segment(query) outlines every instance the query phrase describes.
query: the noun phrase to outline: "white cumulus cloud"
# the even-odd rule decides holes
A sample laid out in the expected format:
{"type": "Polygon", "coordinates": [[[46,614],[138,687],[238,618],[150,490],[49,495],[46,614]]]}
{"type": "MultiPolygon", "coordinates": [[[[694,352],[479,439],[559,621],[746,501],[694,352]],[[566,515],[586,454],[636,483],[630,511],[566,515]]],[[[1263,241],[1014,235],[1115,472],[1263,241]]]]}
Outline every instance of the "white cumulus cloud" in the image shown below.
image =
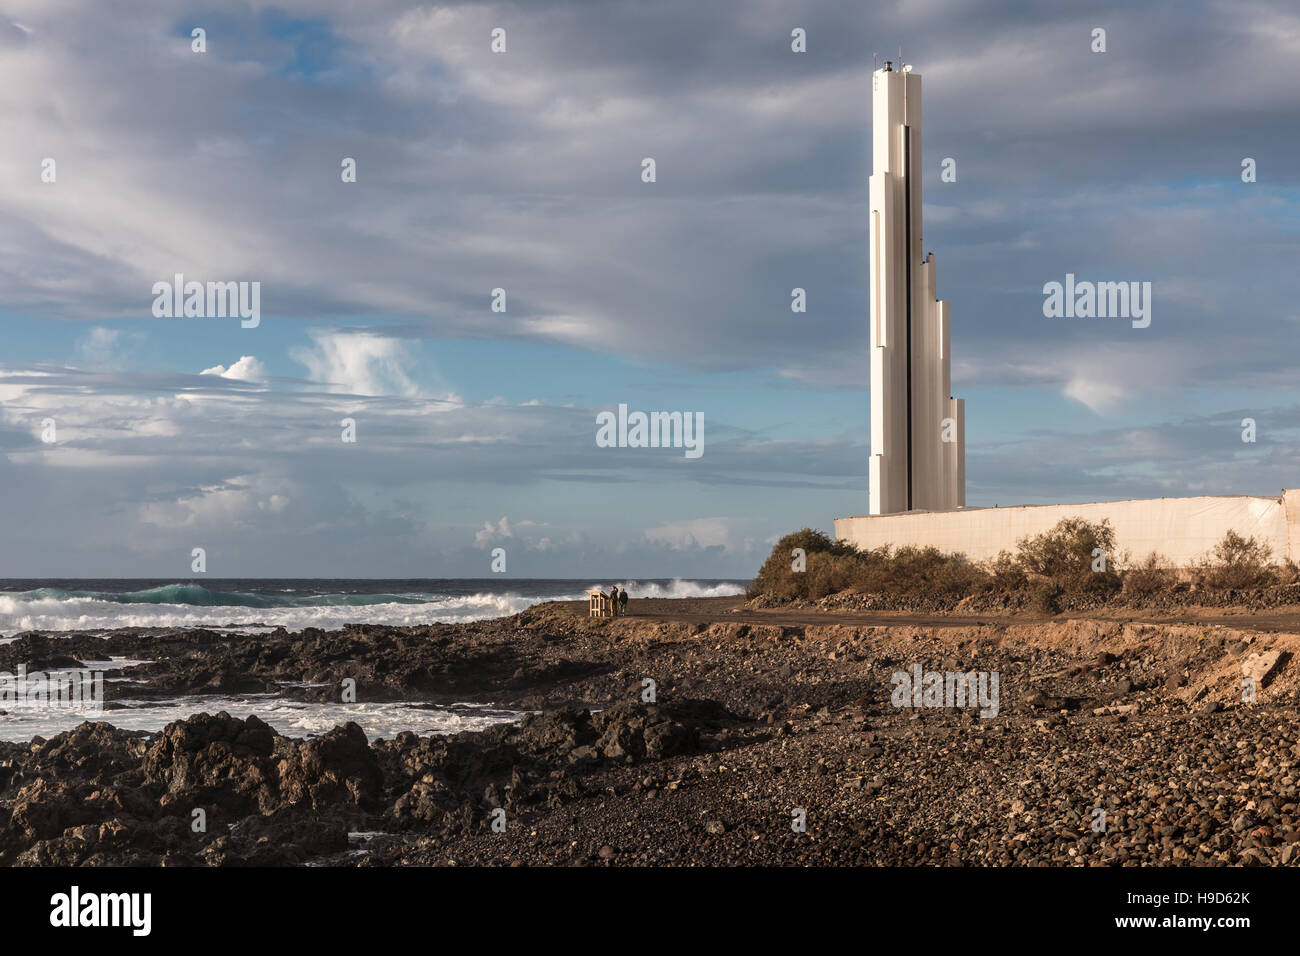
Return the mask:
{"type": "Polygon", "coordinates": [[[410,343],[397,338],[352,331],[312,331],[312,347],[294,347],[289,354],[293,360],[306,367],[310,379],[327,387],[330,391],[347,394],[370,396],[422,397],[422,390],[411,377],[410,371],[414,363],[410,343]]]}
{"type": "Polygon", "coordinates": [[[242,357],[228,368],[222,365],[217,365],[204,370],[199,374],[208,375],[213,375],[229,379],[256,383],[265,382],[267,377],[264,364],[255,357],[246,355],[242,357]]]}

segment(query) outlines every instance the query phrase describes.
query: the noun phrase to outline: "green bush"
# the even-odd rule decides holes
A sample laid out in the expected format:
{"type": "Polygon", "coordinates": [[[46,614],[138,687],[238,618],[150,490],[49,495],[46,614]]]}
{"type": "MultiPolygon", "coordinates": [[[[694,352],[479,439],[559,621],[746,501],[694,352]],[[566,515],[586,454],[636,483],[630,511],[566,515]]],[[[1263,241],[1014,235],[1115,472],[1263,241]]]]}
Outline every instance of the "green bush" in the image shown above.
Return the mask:
{"type": "MultiPolygon", "coordinates": [[[[815,576],[817,590],[835,585],[844,576],[831,569],[835,562],[850,559],[857,553],[857,549],[850,545],[835,541],[819,530],[805,528],[782,537],[760,569],[748,592],[751,597],[761,594],[785,600],[811,598],[809,572],[815,576]],[[803,549],[807,568],[801,572],[794,570],[794,549],[803,549]]],[[[819,597],[831,592],[822,592],[819,597]]],[[[840,588],[848,587],[847,583],[840,588]]]]}
{"type": "Polygon", "coordinates": [[[904,595],[913,594],[956,599],[988,589],[991,580],[987,572],[958,555],[944,553],[935,548],[901,548],[895,551],[889,546],[862,552],[849,544],[833,541],[824,533],[810,529],[802,529],[779,540],[748,589],[750,597],[762,594],[784,600],[798,599],[813,600],[844,591],[874,594],[904,595]],[[795,570],[795,548],[803,548],[806,557],[804,571],[795,570]]]}

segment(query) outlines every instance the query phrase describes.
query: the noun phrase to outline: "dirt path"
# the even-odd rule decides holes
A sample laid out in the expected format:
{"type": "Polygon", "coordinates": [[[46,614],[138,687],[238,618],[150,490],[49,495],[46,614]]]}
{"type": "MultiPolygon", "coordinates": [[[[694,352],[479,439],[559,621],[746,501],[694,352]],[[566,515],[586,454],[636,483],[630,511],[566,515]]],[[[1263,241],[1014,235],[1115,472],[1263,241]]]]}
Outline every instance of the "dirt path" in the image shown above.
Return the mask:
{"type": "MultiPolygon", "coordinates": [[[[972,615],[916,614],[904,612],[849,612],[815,610],[806,608],[753,610],[741,608],[745,599],[740,596],[711,598],[667,599],[642,599],[629,601],[628,618],[705,625],[717,622],[729,622],[799,627],[840,625],[861,626],[898,625],[937,627],[967,627],[985,624],[1007,624],[1049,620],[1032,614],[978,614],[972,615]]],[[[1157,624],[1220,625],[1248,630],[1300,633],[1300,606],[1258,611],[1186,608],[1174,613],[1163,614],[1130,609],[1113,609],[1063,614],[1054,619],[1090,619],[1157,624]]],[[[555,606],[579,617],[586,616],[587,610],[585,601],[556,602],[555,606]]]]}

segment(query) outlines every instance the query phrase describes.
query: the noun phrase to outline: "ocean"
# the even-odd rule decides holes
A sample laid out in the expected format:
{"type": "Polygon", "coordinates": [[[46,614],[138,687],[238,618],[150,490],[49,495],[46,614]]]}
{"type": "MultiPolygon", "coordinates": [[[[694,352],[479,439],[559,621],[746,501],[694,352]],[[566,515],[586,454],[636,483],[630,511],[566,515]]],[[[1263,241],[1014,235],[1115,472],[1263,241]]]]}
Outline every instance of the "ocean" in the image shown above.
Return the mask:
{"type": "Polygon", "coordinates": [[[461,622],[510,615],[545,601],[582,599],[586,589],[616,583],[627,590],[631,599],[726,596],[742,593],[747,582],[732,580],[643,579],[631,580],[463,578],[459,579],[209,579],[184,581],[131,579],[0,579],[0,639],[28,630],[81,632],[129,627],[273,629],[282,626],[292,631],[307,627],[334,629],[349,623],[408,625],[461,622]]]}
{"type": "MultiPolygon", "coordinates": [[[[83,579],[0,580],[0,644],[25,631],[93,633],[119,628],[198,628],[260,632],[282,626],[292,631],[308,627],[332,629],[351,623],[410,625],[462,622],[509,615],[544,601],[584,598],[586,589],[615,583],[627,590],[630,599],[728,596],[742,593],[746,582],[734,580],[627,579],[495,579],[215,579],[195,580],[83,579]]],[[[315,736],[349,720],[357,722],[370,739],[391,737],[404,730],[422,734],[449,734],[521,719],[520,712],[470,702],[448,705],[419,702],[326,704],[297,701],[274,694],[188,695],[171,698],[118,699],[120,707],[96,714],[26,702],[6,703],[0,711],[0,740],[27,741],[72,729],[86,719],[103,720],[123,729],[156,732],[171,722],[202,712],[226,711],[237,718],[255,714],[281,734],[294,737],[315,736]]],[[[107,659],[81,662],[89,670],[126,667],[105,682],[131,681],[129,667],[145,662],[107,659]]]]}

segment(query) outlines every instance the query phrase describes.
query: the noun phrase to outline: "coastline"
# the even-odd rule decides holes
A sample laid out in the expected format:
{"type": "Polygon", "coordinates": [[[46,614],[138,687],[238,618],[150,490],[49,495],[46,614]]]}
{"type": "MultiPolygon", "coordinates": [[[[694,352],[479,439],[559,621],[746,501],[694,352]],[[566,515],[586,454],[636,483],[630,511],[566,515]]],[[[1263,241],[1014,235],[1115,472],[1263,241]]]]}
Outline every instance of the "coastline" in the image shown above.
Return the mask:
{"type": "Polygon", "coordinates": [[[1217,609],[1180,612],[1183,620],[1142,621],[1095,615],[1064,618],[868,615],[799,609],[738,609],[743,597],[643,604],[622,620],[588,620],[574,604],[545,604],[506,618],[410,628],[364,625],[327,632],[119,634],[109,638],[26,635],[0,648],[0,665],[59,666],[92,649],[152,660],[112,693],[137,697],[277,692],[308,702],[334,699],[342,679],[356,680],[356,702],[470,703],[530,714],[520,721],[452,735],[400,734],[370,741],[357,722],[297,740],[279,735],[257,717],[194,716],[151,735],[112,728],[112,715],[41,742],[0,743],[2,863],[225,864],[843,864],[1300,863],[1296,784],[1299,627],[1289,627],[1299,608],[1270,611],[1271,631],[1217,609]],[[984,718],[971,708],[897,706],[892,677],[918,665],[933,671],[980,671],[1000,675],[998,715],[984,718]],[[1275,651],[1280,657],[1254,703],[1241,701],[1241,664],[1253,653],[1275,651]],[[1109,814],[1105,833],[1090,829],[1098,806],[1109,814]],[[188,820],[203,809],[208,830],[192,833],[188,820]],[[806,833],[790,827],[797,810],[805,812],[806,833]]]}

